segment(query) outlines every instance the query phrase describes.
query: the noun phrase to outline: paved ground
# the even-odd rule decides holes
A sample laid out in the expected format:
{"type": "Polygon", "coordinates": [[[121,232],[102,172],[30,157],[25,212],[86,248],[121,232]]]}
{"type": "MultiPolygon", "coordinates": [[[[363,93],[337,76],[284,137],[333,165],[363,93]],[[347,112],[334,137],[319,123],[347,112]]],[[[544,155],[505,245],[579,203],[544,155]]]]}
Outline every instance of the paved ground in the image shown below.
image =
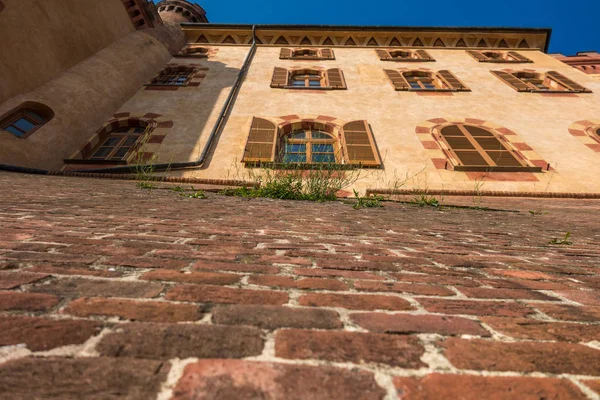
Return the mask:
{"type": "Polygon", "coordinates": [[[208,199],[187,199],[167,190],[144,191],[131,182],[0,174],[0,399],[403,399],[520,399],[600,399],[600,201],[492,199],[487,205],[517,212],[425,208],[388,202],[384,208],[353,210],[349,204],[237,199],[210,194],[208,199]],[[570,230],[572,245],[549,245],[553,238],[562,239],[570,230]]]}

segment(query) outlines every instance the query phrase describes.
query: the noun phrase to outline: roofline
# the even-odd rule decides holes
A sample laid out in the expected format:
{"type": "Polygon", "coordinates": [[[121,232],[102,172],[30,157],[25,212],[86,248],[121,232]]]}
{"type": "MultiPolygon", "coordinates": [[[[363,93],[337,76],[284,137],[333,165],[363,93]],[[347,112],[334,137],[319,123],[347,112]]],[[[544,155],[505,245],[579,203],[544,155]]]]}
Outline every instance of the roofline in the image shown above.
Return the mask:
{"type": "Polygon", "coordinates": [[[239,24],[217,23],[191,23],[185,22],[180,25],[187,28],[220,29],[246,29],[250,30],[254,27],[258,29],[289,30],[319,30],[342,31],[364,31],[362,30],[375,31],[432,32],[460,32],[464,33],[473,32],[521,33],[522,34],[546,34],[544,53],[548,52],[552,28],[526,28],[504,27],[463,27],[399,26],[356,25],[329,25],[291,24],[239,24]]]}

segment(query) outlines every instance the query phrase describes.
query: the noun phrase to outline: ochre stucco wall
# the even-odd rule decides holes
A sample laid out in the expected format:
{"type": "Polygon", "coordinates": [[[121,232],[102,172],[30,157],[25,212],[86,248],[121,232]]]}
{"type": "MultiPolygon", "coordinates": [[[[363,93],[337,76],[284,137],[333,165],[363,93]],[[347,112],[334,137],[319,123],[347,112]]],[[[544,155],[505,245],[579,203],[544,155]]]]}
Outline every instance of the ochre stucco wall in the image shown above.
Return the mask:
{"type": "Polygon", "coordinates": [[[0,103],[12,97],[33,89],[53,78],[118,39],[133,31],[133,26],[121,0],[84,1],[80,0],[15,0],[7,2],[6,7],[0,14],[0,36],[2,44],[0,48],[0,103]]]}
{"type": "Polygon", "coordinates": [[[93,134],[145,83],[161,70],[171,56],[168,50],[159,40],[142,31],[135,31],[113,43],[37,88],[0,104],[0,115],[4,114],[26,101],[40,102],[51,108],[55,114],[54,119],[26,138],[18,138],[6,131],[0,130],[0,163],[57,170],[63,166],[63,160],[82,147],[93,134]]]}
{"type": "MultiPolygon", "coordinates": [[[[252,116],[275,117],[296,114],[301,117],[330,116],[347,121],[366,119],[371,124],[384,164],[384,171],[366,171],[357,186],[361,188],[389,187],[391,181],[419,173],[405,185],[422,189],[456,189],[473,190],[478,183],[465,172],[438,170],[432,163],[430,153],[423,146],[415,131],[415,127],[432,118],[482,119],[512,130],[544,160],[550,163],[557,171],[537,173],[527,177],[534,181],[523,182],[518,174],[502,177],[508,181],[487,181],[482,188],[486,190],[551,191],[560,192],[600,192],[600,184],[595,167],[600,161],[600,155],[584,145],[569,133],[568,128],[575,121],[596,118],[600,115],[600,82],[538,51],[524,49],[521,53],[533,60],[534,64],[521,64],[520,68],[542,71],[558,71],[594,91],[590,94],[564,96],[518,93],[490,74],[490,70],[512,67],[501,64],[478,63],[463,50],[427,49],[437,61],[433,63],[393,63],[380,61],[372,49],[335,48],[335,61],[299,61],[279,60],[279,47],[259,47],[253,63],[210,163],[205,169],[186,173],[193,176],[209,178],[231,178],[233,170],[243,175],[246,171],[240,163],[252,116]],[[395,92],[383,72],[383,68],[412,67],[452,70],[473,92],[456,93],[451,96],[430,96],[409,92],[395,92]],[[344,72],[349,90],[343,91],[305,92],[270,88],[273,66],[303,66],[340,67],[344,72]]],[[[226,55],[243,59],[249,47],[221,47],[218,51],[215,61],[226,55]]],[[[178,155],[164,144],[163,151],[168,151],[170,159],[179,160],[178,155]]],[[[197,144],[197,138],[185,139],[182,133],[180,143],[197,144]]],[[[215,75],[202,84],[218,84],[215,75]]],[[[202,135],[206,134],[207,127],[203,127],[202,135]]]]}

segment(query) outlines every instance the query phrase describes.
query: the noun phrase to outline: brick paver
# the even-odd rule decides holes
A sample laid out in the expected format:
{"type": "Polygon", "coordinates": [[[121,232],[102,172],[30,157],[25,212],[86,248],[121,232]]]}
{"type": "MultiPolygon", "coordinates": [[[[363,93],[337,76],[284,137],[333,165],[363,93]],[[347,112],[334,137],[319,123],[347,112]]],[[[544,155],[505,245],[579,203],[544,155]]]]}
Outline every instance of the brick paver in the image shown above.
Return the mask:
{"type": "MultiPolygon", "coordinates": [[[[423,208],[403,203],[386,203],[384,208],[355,210],[343,202],[318,203],[232,198],[209,193],[207,199],[187,199],[164,187],[150,191],[138,189],[133,182],[0,173],[0,347],[0,393],[0,398],[23,399],[37,398],[226,399],[259,398],[282,399],[514,399],[599,399],[600,381],[600,256],[600,200],[484,199],[484,205],[505,211],[487,211],[465,208],[423,208]],[[570,230],[572,245],[551,245],[552,238],[562,238],[570,230]],[[547,214],[533,215],[528,211],[541,209],[547,214]]],[[[469,206],[470,198],[444,199],[469,206]]]]}

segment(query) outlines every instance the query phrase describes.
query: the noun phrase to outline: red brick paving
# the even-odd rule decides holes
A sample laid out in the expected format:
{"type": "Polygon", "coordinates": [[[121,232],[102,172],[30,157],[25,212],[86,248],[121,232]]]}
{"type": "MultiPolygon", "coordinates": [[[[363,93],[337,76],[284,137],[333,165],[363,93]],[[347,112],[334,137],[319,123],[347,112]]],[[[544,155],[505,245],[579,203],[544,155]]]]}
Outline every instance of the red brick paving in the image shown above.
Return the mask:
{"type": "MultiPolygon", "coordinates": [[[[485,206],[508,211],[485,211],[463,208],[422,208],[402,203],[386,203],[384,208],[355,210],[343,202],[319,203],[231,198],[209,193],[207,199],[186,199],[166,189],[140,190],[131,182],[0,173],[0,347],[0,381],[0,393],[10,393],[10,399],[49,398],[125,398],[222,399],[263,398],[284,399],[525,399],[600,399],[600,382],[600,257],[599,232],[600,200],[483,199],[485,206]],[[550,239],[563,237],[570,230],[573,245],[549,245],[550,239]],[[530,210],[541,210],[548,214],[531,215],[530,210]]],[[[455,198],[444,201],[468,206],[473,199],[455,198]]]]}

